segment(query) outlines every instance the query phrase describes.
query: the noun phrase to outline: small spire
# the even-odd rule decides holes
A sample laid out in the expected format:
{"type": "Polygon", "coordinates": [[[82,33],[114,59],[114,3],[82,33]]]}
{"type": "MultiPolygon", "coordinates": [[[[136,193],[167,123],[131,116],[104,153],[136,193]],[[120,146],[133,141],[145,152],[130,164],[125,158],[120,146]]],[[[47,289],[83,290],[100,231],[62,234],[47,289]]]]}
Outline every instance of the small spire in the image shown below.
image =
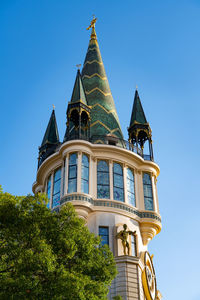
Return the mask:
{"type": "Polygon", "coordinates": [[[59,138],[57,124],[55,114],[55,110],[54,112],[55,107],[56,106],[54,106],[49,122],[44,136],[42,142],[41,147],[45,145],[46,144],[58,144],[59,142],[59,138]]]}
{"type": "Polygon", "coordinates": [[[53,103],[53,110],[55,110],[55,105],[53,103]]]}
{"type": "Polygon", "coordinates": [[[93,18],[91,22],[89,27],[87,27],[87,31],[88,30],[91,28],[92,28],[91,37],[91,39],[95,39],[96,41],[97,38],[95,28],[95,24],[97,20],[97,17],[96,19],[94,14],[93,17],[93,18]]]}
{"type": "Polygon", "coordinates": [[[135,91],[135,94],[133,107],[130,123],[130,127],[136,122],[142,124],[146,124],[147,122],[142,106],[138,92],[137,88],[135,91]]]}
{"type": "MultiPolygon", "coordinates": [[[[71,102],[70,100],[71,104],[73,102],[75,103],[81,101],[87,105],[87,102],[85,93],[83,85],[81,76],[80,72],[80,68],[79,70],[78,68],[76,78],[73,91],[72,93],[71,102]]],[[[76,65],[79,66],[81,65],[76,65]]]]}

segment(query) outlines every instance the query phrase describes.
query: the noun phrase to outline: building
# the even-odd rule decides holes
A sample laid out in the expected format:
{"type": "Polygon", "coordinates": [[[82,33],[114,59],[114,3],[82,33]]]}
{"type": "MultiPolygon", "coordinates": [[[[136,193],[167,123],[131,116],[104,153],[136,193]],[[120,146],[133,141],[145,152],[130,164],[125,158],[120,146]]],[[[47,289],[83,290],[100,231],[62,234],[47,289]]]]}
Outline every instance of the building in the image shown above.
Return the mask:
{"type": "Polygon", "coordinates": [[[135,93],[133,107],[128,129],[129,141],[124,140],[120,125],[101,56],[95,30],[96,19],[93,19],[88,29],[91,29],[91,35],[87,52],[82,71],[78,70],[76,77],[71,99],[68,104],[66,130],[64,141],[60,143],[54,108],[53,110],[39,151],[38,168],[36,181],[33,185],[33,193],[46,192],[49,199],[49,207],[56,210],[67,202],[73,203],[79,216],[85,220],[91,232],[102,237],[102,243],[107,243],[113,252],[115,257],[119,273],[113,282],[108,297],[110,299],[117,295],[121,295],[124,299],[157,300],[161,299],[161,294],[157,289],[152,257],[148,254],[148,243],[161,229],[161,220],[159,212],[156,183],[159,172],[159,166],[153,161],[152,134],[150,126],[146,119],[137,89],[135,93]],[[144,152],[147,147],[148,153],[144,152]]]}

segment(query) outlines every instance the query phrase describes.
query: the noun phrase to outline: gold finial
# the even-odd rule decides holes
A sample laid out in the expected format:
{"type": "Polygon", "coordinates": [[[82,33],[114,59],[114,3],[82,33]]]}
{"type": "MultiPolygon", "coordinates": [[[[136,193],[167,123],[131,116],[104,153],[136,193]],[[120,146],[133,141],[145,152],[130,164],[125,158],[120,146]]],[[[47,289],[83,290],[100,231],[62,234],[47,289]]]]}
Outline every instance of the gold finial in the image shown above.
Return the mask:
{"type": "Polygon", "coordinates": [[[93,21],[92,19],[90,26],[86,29],[89,30],[91,28],[95,28],[95,24],[97,20],[97,17],[96,19],[94,14],[93,17],[93,21]]]}
{"type": "Polygon", "coordinates": [[[138,86],[136,84],[136,90],[138,90],[138,86]]]}
{"type": "Polygon", "coordinates": [[[53,103],[53,110],[55,110],[55,105],[53,103]]]}
{"type": "Polygon", "coordinates": [[[79,70],[80,70],[81,64],[77,64],[76,66],[78,69],[79,70]]]}

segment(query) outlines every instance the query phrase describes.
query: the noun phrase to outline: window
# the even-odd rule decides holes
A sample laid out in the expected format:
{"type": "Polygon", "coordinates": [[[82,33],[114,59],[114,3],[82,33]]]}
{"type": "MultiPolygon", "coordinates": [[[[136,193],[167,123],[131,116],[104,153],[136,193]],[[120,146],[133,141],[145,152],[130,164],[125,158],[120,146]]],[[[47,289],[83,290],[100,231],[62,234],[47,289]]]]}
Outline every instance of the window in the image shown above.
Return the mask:
{"type": "Polygon", "coordinates": [[[77,192],[77,153],[74,153],[70,155],[69,160],[69,165],[68,182],[68,193],[77,192]]]}
{"type": "Polygon", "coordinates": [[[99,229],[99,235],[101,238],[101,244],[102,246],[106,244],[109,245],[109,227],[104,227],[100,226],[99,229]]]}
{"type": "Polygon", "coordinates": [[[81,178],[81,190],[83,193],[87,193],[88,195],[89,191],[89,161],[88,156],[87,156],[83,154],[82,157],[82,161],[81,178]]]}
{"type": "Polygon", "coordinates": [[[136,256],[136,236],[135,235],[131,235],[131,254],[132,256],[136,256]]]}
{"type": "Polygon", "coordinates": [[[120,164],[116,163],[114,163],[113,166],[113,192],[114,200],[116,200],[124,202],[124,192],[123,175],[123,170],[120,164]]]}
{"type": "Polygon", "coordinates": [[[102,199],[108,198],[110,197],[110,193],[109,176],[109,167],[107,162],[105,161],[99,161],[97,167],[97,198],[104,198],[102,199]]]}
{"type": "Polygon", "coordinates": [[[145,210],[151,210],[155,209],[153,207],[153,202],[152,185],[151,178],[149,174],[148,173],[144,173],[143,176],[143,182],[144,198],[145,210]]]}
{"type": "Polygon", "coordinates": [[[50,208],[50,204],[51,194],[51,175],[50,175],[47,182],[47,196],[49,200],[48,204],[47,205],[48,208],[50,208]]]}
{"type": "Polygon", "coordinates": [[[135,206],[135,199],[134,182],[134,174],[132,170],[128,168],[127,171],[127,193],[128,203],[134,206],[135,206]]]}
{"type": "Polygon", "coordinates": [[[57,169],[54,173],[53,188],[53,195],[52,208],[53,208],[60,204],[60,196],[61,180],[61,168],[57,169]]]}

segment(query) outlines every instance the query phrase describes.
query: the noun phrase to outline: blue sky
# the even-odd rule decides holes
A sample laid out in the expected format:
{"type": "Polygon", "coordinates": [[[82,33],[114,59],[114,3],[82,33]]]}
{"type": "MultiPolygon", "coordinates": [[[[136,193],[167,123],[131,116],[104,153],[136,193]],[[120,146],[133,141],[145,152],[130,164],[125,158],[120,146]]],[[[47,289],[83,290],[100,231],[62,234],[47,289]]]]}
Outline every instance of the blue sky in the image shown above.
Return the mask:
{"type": "Polygon", "coordinates": [[[166,300],[200,300],[199,277],[200,264],[198,257],[200,242],[198,231],[200,224],[199,217],[200,205],[198,187],[200,180],[199,171],[200,161],[198,152],[200,148],[199,133],[200,91],[200,0],[164,0],[91,1],[43,0],[0,0],[0,91],[1,114],[0,123],[0,181],[4,190],[14,194],[26,194],[31,192],[31,188],[36,176],[38,147],[41,143],[54,103],[61,141],[64,137],[67,103],[70,99],[76,75],[76,64],[83,63],[89,40],[89,34],[86,29],[94,13],[98,19],[96,30],[103,60],[125,138],[127,139],[127,128],[129,124],[135,87],[137,85],[145,113],[153,131],[154,151],[155,159],[162,171],[158,179],[158,191],[163,230],[149,245],[150,252],[154,254],[154,262],[156,270],[158,287],[166,300]]]}

